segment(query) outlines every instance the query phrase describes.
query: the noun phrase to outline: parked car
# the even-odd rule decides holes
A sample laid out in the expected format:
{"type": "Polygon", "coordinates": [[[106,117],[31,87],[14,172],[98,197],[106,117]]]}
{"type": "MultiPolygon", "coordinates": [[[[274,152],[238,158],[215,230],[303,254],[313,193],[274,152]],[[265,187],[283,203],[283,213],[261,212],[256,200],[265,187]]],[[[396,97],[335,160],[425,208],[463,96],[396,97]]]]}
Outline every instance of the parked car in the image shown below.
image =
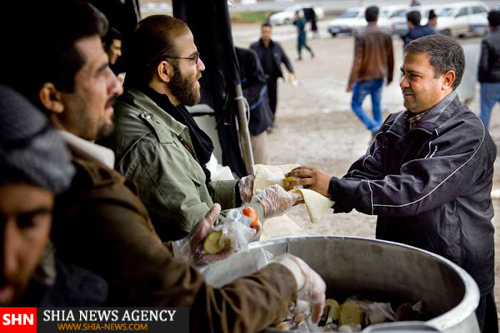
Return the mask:
{"type": "Polygon", "coordinates": [[[301,15],[303,15],[303,8],[313,8],[316,14],[318,20],[324,18],[324,9],[320,7],[314,6],[310,4],[299,4],[301,5],[296,5],[288,7],[284,11],[276,13],[270,16],[269,22],[273,25],[292,24],[294,15],[297,10],[301,12],[301,15]]]}
{"type": "Polygon", "coordinates": [[[367,23],[364,16],[366,7],[357,7],[345,10],[339,17],[333,20],[328,23],[328,31],[334,38],[338,34],[344,33],[351,34],[357,30],[366,27],[367,23]]]}
{"type": "Polygon", "coordinates": [[[394,19],[402,16],[400,15],[405,15],[406,11],[407,11],[408,5],[394,5],[392,6],[388,6],[380,8],[379,16],[377,26],[381,29],[389,33],[393,33],[394,19]]]}
{"type": "Polygon", "coordinates": [[[440,32],[447,35],[461,37],[468,36],[485,35],[488,31],[488,22],[487,17],[489,9],[483,2],[464,2],[444,5],[435,11],[438,18],[438,23],[437,27],[440,32]]]}

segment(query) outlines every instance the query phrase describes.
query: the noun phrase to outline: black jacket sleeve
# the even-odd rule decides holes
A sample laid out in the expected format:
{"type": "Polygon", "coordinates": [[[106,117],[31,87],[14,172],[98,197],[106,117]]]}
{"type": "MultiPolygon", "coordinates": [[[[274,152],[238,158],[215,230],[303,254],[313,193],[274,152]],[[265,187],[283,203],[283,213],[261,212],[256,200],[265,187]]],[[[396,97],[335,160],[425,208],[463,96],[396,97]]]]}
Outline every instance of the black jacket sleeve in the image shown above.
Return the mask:
{"type": "Polygon", "coordinates": [[[484,172],[485,158],[487,154],[479,153],[482,149],[486,149],[485,144],[486,133],[483,126],[470,126],[465,121],[454,127],[442,133],[437,132],[435,137],[429,144],[429,150],[427,156],[409,161],[403,164],[398,173],[384,175],[382,167],[382,158],[389,158],[383,143],[383,137],[386,133],[380,133],[366,154],[352,165],[347,175],[340,179],[333,177],[330,183],[329,192],[333,200],[346,209],[352,208],[367,214],[387,216],[413,216],[440,206],[445,203],[450,201],[467,191],[484,172]]]}

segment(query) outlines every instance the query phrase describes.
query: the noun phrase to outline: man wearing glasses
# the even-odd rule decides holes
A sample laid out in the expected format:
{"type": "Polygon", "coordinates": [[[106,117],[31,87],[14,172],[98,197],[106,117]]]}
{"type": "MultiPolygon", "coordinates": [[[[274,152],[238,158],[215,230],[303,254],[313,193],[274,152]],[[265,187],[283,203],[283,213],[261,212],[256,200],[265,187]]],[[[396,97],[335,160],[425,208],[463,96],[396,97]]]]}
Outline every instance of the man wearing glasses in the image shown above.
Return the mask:
{"type": "Polygon", "coordinates": [[[115,105],[115,132],[100,143],[112,149],[116,155],[115,168],[128,179],[137,183],[139,195],[149,212],[157,233],[163,241],[176,240],[185,237],[207,213],[214,203],[220,203],[223,209],[238,207],[243,203],[256,209],[261,221],[265,218],[278,215],[295,203],[298,197],[287,193],[279,186],[267,188],[251,203],[253,191],[253,176],[245,177],[239,181],[211,181],[210,173],[206,167],[213,151],[212,141],[198,126],[185,107],[198,103],[200,99],[200,87],[199,80],[205,67],[199,56],[191,31],[182,21],[165,15],[154,15],[140,22],[130,41],[130,55],[124,92],[115,105]]]}

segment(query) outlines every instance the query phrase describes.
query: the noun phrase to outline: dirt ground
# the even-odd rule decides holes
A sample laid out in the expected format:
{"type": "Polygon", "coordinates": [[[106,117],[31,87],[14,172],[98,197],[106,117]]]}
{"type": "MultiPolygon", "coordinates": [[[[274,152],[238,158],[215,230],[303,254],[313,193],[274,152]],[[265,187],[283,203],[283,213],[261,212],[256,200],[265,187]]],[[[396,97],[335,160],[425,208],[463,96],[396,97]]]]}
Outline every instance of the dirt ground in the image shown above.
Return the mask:
{"type": "MultiPolygon", "coordinates": [[[[293,64],[299,84],[295,86],[287,82],[280,82],[277,121],[277,126],[269,137],[270,165],[296,163],[318,167],[332,175],[342,176],[351,164],[364,153],[368,146],[370,134],[350,110],[350,93],[345,92],[346,84],[352,61],[353,51],[353,37],[330,38],[322,24],[319,31],[324,35],[319,39],[307,39],[316,56],[313,60],[306,51],[303,55],[304,61],[294,61],[297,57],[295,33],[292,27],[278,27],[274,29],[274,35],[282,44],[293,64]]],[[[376,217],[362,214],[354,211],[349,214],[327,214],[317,223],[313,225],[309,221],[305,207],[295,207],[287,214],[310,235],[345,235],[367,237],[374,237],[375,233],[376,217]]],[[[398,38],[394,38],[394,47],[396,58],[395,82],[384,89],[382,102],[385,117],[391,112],[403,110],[401,93],[398,85],[399,71],[402,61],[402,43],[398,38]]],[[[246,47],[253,41],[258,39],[259,25],[241,25],[232,27],[235,45],[246,47]]],[[[497,105],[493,111],[490,132],[496,144],[500,147],[500,109],[497,105]]],[[[500,161],[495,162],[494,189],[500,188],[500,161]]],[[[476,95],[470,106],[474,112],[479,113],[479,93],[476,88],[476,95]]],[[[500,283],[496,283],[495,294],[498,309],[500,309],[500,283]]],[[[498,255],[495,266],[496,280],[499,281],[500,265],[500,255],[498,255]]],[[[498,231],[495,236],[495,253],[500,253],[500,241],[498,231]]],[[[500,216],[495,216],[493,222],[497,230],[500,225],[500,216]]],[[[497,197],[494,201],[495,212],[499,212],[500,202],[497,197]]],[[[460,41],[466,43],[479,43],[480,39],[476,39],[460,41]]],[[[369,108],[369,98],[365,106],[369,108]]]]}

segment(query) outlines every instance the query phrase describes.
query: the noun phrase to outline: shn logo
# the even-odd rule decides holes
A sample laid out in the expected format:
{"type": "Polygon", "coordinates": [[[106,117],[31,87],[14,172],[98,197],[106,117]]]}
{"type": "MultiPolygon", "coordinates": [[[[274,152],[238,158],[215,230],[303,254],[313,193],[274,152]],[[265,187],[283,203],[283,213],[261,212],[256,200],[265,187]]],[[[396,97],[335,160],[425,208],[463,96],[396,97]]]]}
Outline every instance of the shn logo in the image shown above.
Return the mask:
{"type": "Polygon", "coordinates": [[[33,325],[34,323],[34,318],[33,314],[3,314],[2,318],[3,322],[1,323],[5,326],[12,325],[33,325]]]}
{"type": "Polygon", "coordinates": [[[0,333],[37,333],[37,308],[15,307],[7,307],[1,308],[0,306],[0,333]]]}

